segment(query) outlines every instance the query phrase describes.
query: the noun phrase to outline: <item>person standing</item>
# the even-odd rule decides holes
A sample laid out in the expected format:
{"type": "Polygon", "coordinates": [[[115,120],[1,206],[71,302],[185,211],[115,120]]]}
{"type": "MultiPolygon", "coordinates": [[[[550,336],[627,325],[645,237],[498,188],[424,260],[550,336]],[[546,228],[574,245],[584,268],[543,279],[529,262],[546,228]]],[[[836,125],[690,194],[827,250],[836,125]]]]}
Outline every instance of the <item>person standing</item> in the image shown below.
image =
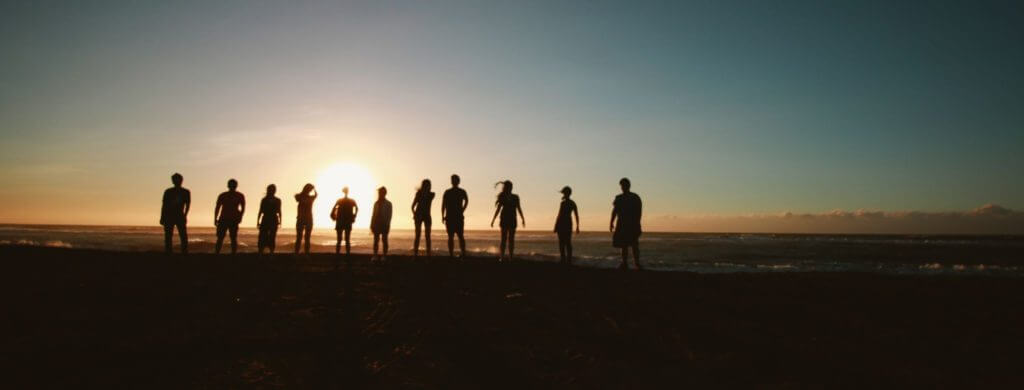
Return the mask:
{"type": "Polygon", "coordinates": [[[160,222],[164,229],[165,253],[170,254],[173,252],[172,244],[173,230],[176,228],[178,232],[182,254],[187,254],[188,237],[187,236],[187,215],[190,209],[191,198],[189,190],[182,187],[183,177],[180,173],[174,173],[171,177],[173,187],[166,189],[163,195],[160,222]]]}
{"type": "Polygon", "coordinates": [[[346,255],[350,254],[351,250],[351,245],[350,238],[353,224],[356,218],[358,211],[358,207],[355,201],[348,197],[349,191],[349,187],[344,187],[342,190],[344,194],[342,198],[338,199],[331,212],[331,218],[337,222],[335,228],[337,236],[336,247],[336,254],[340,254],[340,248],[343,238],[345,243],[346,255]]]}
{"type": "Polygon", "coordinates": [[[450,257],[454,258],[454,243],[453,236],[457,234],[460,245],[460,258],[465,258],[464,222],[464,213],[468,205],[468,195],[465,190],[458,187],[461,181],[459,175],[453,174],[451,178],[452,187],[446,190],[443,195],[441,212],[442,214],[442,220],[446,225],[446,229],[448,237],[448,246],[450,257]]]}
{"type": "Polygon", "coordinates": [[[298,254],[304,239],[305,241],[304,252],[308,255],[310,251],[310,241],[313,224],[313,204],[318,195],[313,184],[306,183],[301,192],[295,195],[295,199],[298,204],[296,227],[296,240],[294,249],[294,253],[298,254]]]}
{"type": "Polygon", "coordinates": [[[244,214],[245,208],[245,199],[243,194],[237,191],[238,182],[234,179],[230,179],[227,184],[229,190],[222,193],[218,196],[215,209],[215,222],[217,238],[215,249],[215,253],[219,254],[225,237],[225,233],[229,233],[231,241],[231,254],[237,253],[237,238],[238,228],[244,214]]]}
{"type": "Polygon", "coordinates": [[[374,203],[371,218],[370,230],[373,235],[373,256],[371,260],[375,257],[380,261],[385,261],[388,253],[388,238],[392,216],[392,203],[386,199],[387,189],[383,186],[378,189],[378,200],[374,203]],[[383,240],[383,255],[378,258],[378,245],[383,240]]]}
{"type": "Polygon", "coordinates": [[[525,218],[523,215],[518,195],[511,193],[513,186],[512,181],[506,180],[495,185],[502,185],[502,190],[498,195],[495,203],[496,207],[495,213],[489,226],[493,227],[495,219],[500,215],[501,219],[499,224],[501,233],[501,237],[499,261],[503,261],[506,245],[509,251],[509,261],[514,260],[515,233],[517,229],[516,212],[522,219],[522,223],[525,228],[525,218]]]}
{"type": "Polygon", "coordinates": [[[622,193],[616,196],[614,200],[610,223],[610,231],[613,231],[613,246],[622,250],[622,262],[619,269],[628,269],[627,261],[629,248],[632,248],[635,267],[639,270],[643,269],[640,263],[639,246],[639,238],[641,234],[641,227],[642,205],[641,198],[636,194],[630,191],[631,184],[628,178],[622,178],[619,183],[622,193]]]}
{"type": "Polygon", "coordinates": [[[259,232],[258,245],[258,253],[262,255],[266,247],[272,255],[275,251],[276,245],[276,235],[281,222],[281,200],[275,196],[276,192],[276,185],[271,184],[267,186],[266,195],[261,201],[257,219],[257,227],[259,232]]]}
{"type": "Polygon", "coordinates": [[[423,230],[426,246],[426,252],[428,258],[432,255],[431,243],[431,227],[432,223],[431,212],[431,205],[435,195],[431,190],[431,181],[428,179],[423,179],[420,187],[416,192],[411,207],[414,220],[415,231],[414,246],[414,257],[418,257],[421,232],[421,225],[423,230]]]}
{"type": "Polygon", "coordinates": [[[556,219],[554,231],[557,235],[560,255],[560,263],[567,265],[571,265],[573,256],[572,239],[573,223],[571,218],[575,215],[576,225],[575,233],[580,234],[578,209],[575,202],[569,198],[573,192],[569,186],[564,186],[561,191],[563,196],[556,219]]]}

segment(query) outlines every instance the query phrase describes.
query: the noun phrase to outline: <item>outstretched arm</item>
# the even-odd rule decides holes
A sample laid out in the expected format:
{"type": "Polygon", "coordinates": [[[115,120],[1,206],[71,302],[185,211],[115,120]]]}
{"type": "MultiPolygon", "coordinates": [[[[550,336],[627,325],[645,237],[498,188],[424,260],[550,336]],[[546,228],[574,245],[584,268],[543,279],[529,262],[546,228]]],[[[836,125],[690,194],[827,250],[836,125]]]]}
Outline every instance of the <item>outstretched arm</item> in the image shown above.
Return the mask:
{"type": "Polygon", "coordinates": [[[495,219],[496,219],[499,214],[499,213],[503,207],[504,206],[499,204],[496,208],[494,215],[490,224],[491,227],[493,227],[495,219]]]}

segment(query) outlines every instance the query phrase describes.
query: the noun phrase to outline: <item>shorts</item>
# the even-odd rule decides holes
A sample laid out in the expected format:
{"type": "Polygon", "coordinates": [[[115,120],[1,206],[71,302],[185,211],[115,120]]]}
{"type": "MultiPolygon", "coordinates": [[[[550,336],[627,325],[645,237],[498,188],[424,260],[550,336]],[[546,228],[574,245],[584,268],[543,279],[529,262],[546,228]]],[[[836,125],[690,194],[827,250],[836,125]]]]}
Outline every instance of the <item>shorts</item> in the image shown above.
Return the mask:
{"type": "Polygon", "coordinates": [[[446,229],[448,234],[463,233],[464,231],[464,218],[447,218],[446,223],[446,229]]]}
{"type": "Polygon", "coordinates": [[[417,224],[422,223],[420,222],[427,224],[432,224],[432,218],[429,214],[425,216],[414,216],[414,222],[417,224]]]}
{"type": "Polygon", "coordinates": [[[641,234],[641,230],[639,226],[634,226],[630,227],[617,225],[613,235],[613,246],[617,248],[635,247],[638,246],[638,241],[641,234]]]}

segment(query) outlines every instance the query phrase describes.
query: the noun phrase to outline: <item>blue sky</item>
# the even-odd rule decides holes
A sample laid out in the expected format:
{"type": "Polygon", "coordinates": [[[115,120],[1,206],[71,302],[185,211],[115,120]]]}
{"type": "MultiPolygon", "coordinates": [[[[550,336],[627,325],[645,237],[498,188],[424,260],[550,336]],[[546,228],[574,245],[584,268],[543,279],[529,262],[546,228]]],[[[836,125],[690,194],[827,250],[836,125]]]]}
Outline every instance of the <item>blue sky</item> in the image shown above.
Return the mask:
{"type": "Polygon", "coordinates": [[[530,219],[545,227],[557,209],[557,188],[573,184],[588,228],[604,227],[618,177],[631,176],[650,216],[728,215],[863,209],[943,211],[969,210],[988,203],[1023,209],[1024,127],[1024,5],[1008,1],[946,2],[678,1],[664,2],[538,1],[494,2],[248,2],[61,3],[16,2],[0,5],[0,148],[1,222],[151,223],[155,202],[172,172],[181,171],[197,196],[197,212],[205,213],[228,177],[236,177],[253,200],[273,181],[288,195],[333,162],[362,164],[404,204],[419,180],[430,176],[439,191],[452,171],[462,174],[474,200],[471,225],[487,224],[496,180],[513,179],[530,219]]]}

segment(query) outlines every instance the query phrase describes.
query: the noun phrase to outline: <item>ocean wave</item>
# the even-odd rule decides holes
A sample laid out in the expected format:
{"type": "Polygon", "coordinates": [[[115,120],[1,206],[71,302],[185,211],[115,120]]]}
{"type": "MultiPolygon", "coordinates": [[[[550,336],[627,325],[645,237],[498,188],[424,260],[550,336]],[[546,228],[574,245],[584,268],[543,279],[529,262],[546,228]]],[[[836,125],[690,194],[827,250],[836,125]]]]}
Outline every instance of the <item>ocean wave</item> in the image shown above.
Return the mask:
{"type": "Polygon", "coordinates": [[[72,248],[73,246],[69,243],[63,241],[57,240],[50,240],[41,242],[33,240],[23,239],[13,241],[11,240],[0,240],[0,245],[29,246],[53,247],[54,248],[72,248]]]}

